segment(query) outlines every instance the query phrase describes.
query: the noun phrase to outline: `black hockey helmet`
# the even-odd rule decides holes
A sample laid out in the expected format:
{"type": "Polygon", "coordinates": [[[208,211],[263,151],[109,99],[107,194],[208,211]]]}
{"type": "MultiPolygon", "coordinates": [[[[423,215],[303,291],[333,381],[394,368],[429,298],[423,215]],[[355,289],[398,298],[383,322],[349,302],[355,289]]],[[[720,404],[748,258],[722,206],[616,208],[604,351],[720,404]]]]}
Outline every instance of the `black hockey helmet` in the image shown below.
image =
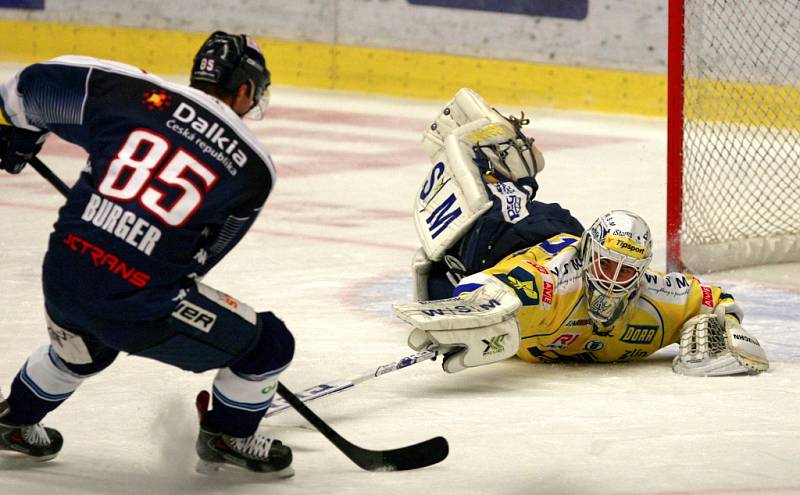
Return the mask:
{"type": "Polygon", "coordinates": [[[192,68],[190,81],[193,86],[197,83],[204,83],[211,84],[221,89],[227,94],[234,95],[242,83],[246,83],[250,85],[254,106],[258,105],[271,82],[265,59],[257,43],[247,35],[241,34],[236,35],[226,33],[222,31],[216,31],[209,36],[195,56],[192,68]]]}

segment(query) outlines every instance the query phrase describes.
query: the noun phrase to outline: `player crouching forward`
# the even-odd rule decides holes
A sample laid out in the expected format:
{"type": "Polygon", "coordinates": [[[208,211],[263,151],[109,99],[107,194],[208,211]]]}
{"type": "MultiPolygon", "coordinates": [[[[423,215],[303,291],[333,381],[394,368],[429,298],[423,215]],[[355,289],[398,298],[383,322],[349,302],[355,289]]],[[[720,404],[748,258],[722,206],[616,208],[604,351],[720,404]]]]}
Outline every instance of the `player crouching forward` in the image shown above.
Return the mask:
{"type": "Polygon", "coordinates": [[[54,458],[62,448],[62,435],[39,423],[73,394],[82,382],[109,367],[121,351],[190,371],[218,370],[213,382],[213,399],[203,390],[196,400],[201,424],[196,446],[201,468],[232,465],[271,476],[291,476],[292,450],[257,429],[276,392],[278,378],[294,357],[294,340],[288,328],[271,312],[256,312],[251,307],[198,281],[234,248],[256,221],[277,177],[268,153],[240,118],[265,106],[271,77],[259,46],[250,36],[214,32],[194,57],[190,87],[174,84],[125,64],[85,57],[67,56],[29,66],[0,86],[0,169],[17,174],[38,151],[48,132],[83,147],[90,156],[56,221],[42,269],[44,298],[50,341],[32,353],[15,377],[7,401],[0,396],[0,449],[16,451],[41,461],[54,458]]]}
{"type": "Polygon", "coordinates": [[[675,373],[696,376],[716,376],[760,373],[768,368],[768,360],[758,341],[741,327],[742,312],[732,296],[718,287],[705,285],[693,276],[679,273],[665,274],[647,270],[653,256],[650,229],[641,217],[626,211],[612,211],[603,215],[580,237],[564,234],[555,236],[527,250],[510,255],[491,268],[462,279],[455,289],[453,298],[394,306],[398,316],[415,327],[408,338],[409,345],[417,350],[432,346],[444,354],[443,369],[451,373],[517,356],[528,362],[613,362],[643,359],[660,348],[679,342],[680,348],[672,367],[675,373]]]}

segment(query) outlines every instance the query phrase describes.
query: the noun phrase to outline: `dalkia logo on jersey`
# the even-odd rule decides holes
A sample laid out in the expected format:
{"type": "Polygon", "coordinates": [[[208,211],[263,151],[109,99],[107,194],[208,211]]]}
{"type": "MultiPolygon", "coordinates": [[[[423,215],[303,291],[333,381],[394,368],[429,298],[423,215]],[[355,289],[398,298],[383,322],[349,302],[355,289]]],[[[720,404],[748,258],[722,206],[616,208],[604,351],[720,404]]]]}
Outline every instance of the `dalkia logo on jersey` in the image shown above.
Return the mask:
{"type": "Polygon", "coordinates": [[[247,162],[248,158],[244,151],[240,148],[238,140],[226,134],[227,129],[218,122],[210,122],[199,115],[196,109],[185,102],[181,102],[172,114],[175,120],[167,121],[167,127],[174,131],[182,134],[189,139],[193,139],[197,145],[201,147],[204,153],[215,157],[226,165],[231,160],[239,167],[243,167],[247,162]],[[187,124],[191,131],[176,123],[187,124]],[[194,136],[193,131],[199,134],[194,136]]]}
{"type": "Polygon", "coordinates": [[[604,346],[604,342],[597,340],[589,340],[591,341],[587,341],[584,345],[584,350],[592,352],[593,351],[597,351],[601,350],[604,346]]]}
{"type": "Polygon", "coordinates": [[[148,110],[157,110],[162,111],[171,106],[171,96],[161,89],[153,89],[144,93],[144,98],[143,102],[148,110]]]}

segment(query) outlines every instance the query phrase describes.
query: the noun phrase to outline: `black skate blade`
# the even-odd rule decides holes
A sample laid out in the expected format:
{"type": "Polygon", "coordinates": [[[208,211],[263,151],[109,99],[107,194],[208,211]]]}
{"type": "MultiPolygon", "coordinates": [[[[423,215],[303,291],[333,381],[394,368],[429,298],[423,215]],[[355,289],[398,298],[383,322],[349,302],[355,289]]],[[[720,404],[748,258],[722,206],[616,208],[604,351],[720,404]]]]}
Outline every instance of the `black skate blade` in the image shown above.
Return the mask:
{"type": "Polygon", "coordinates": [[[449,444],[444,437],[439,436],[420,443],[396,449],[381,451],[374,451],[365,449],[361,452],[355,453],[351,458],[360,468],[370,471],[399,471],[423,468],[443,461],[449,455],[449,444]]]}
{"type": "Polygon", "coordinates": [[[55,458],[59,453],[36,457],[12,450],[1,449],[0,452],[0,470],[5,469],[14,469],[35,468],[46,462],[55,458]]]}
{"type": "Polygon", "coordinates": [[[205,475],[217,476],[234,481],[235,480],[254,480],[252,479],[266,480],[287,478],[294,475],[294,469],[290,466],[277,471],[254,471],[234,464],[222,462],[213,462],[198,460],[195,467],[195,472],[205,475]]]}

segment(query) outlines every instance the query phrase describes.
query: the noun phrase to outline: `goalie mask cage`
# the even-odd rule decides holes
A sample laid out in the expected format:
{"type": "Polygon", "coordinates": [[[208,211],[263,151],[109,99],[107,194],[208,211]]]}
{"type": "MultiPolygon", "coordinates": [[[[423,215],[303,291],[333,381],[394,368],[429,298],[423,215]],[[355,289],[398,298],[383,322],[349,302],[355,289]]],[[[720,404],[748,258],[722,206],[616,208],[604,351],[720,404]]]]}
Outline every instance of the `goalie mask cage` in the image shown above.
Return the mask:
{"type": "Polygon", "coordinates": [[[760,264],[800,261],[800,0],[669,0],[668,67],[668,123],[667,262],[669,271],[684,270],[699,273],[760,264]]]}

